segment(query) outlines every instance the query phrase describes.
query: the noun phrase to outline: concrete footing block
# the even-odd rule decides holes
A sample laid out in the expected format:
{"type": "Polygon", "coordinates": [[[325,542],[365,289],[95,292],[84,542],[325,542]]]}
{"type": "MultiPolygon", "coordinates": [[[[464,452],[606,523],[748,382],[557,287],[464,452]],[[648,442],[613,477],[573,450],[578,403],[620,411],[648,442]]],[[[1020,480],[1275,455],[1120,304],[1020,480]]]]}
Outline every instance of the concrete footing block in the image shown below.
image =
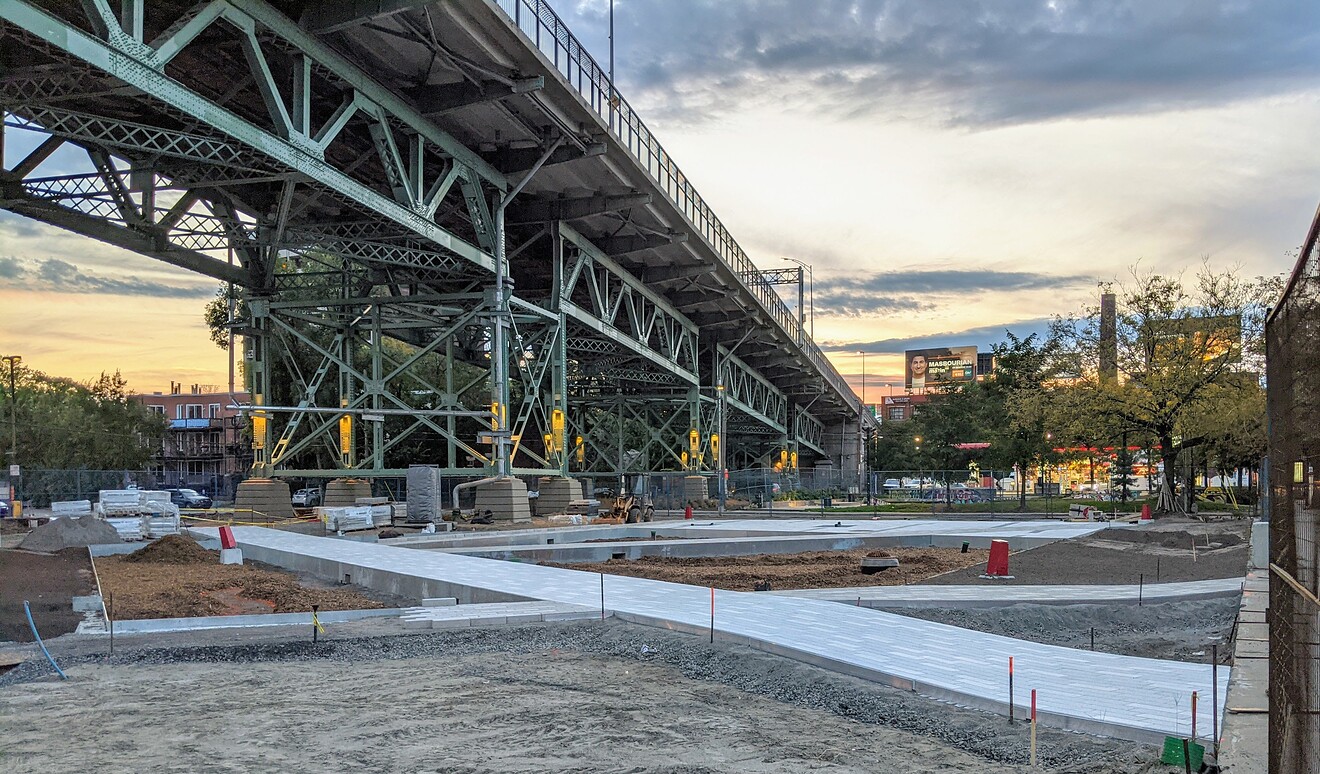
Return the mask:
{"type": "Polygon", "coordinates": [[[501,521],[526,522],[531,521],[531,513],[526,484],[518,478],[510,477],[476,487],[476,508],[477,512],[491,511],[494,519],[501,521]]]}
{"type": "Polygon", "coordinates": [[[437,619],[432,622],[432,628],[436,629],[459,628],[469,627],[471,624],[469,619],[463,618],[457,619],[437,619]]]}
{"type": "Polygon", "coordinates": [[[231,564],[236,565],[242,565],[243,561],[242,548],[223,549],[223,547],[220,552],[220,563],[227,565],[231,564]]]}
{"type": "Polygon", "coordinates": [[[432,629],[435,622],[427,618],[408,618],[403,621],[405,629],[432,629]]]}
{"type": "Polygon", "coordinates": [[[448,597],[442,597],[438,598],[425,598],[421,600],[421,606],[426,607],[440,607],[455,606],[457,602],[456,598],[448,597]]]}

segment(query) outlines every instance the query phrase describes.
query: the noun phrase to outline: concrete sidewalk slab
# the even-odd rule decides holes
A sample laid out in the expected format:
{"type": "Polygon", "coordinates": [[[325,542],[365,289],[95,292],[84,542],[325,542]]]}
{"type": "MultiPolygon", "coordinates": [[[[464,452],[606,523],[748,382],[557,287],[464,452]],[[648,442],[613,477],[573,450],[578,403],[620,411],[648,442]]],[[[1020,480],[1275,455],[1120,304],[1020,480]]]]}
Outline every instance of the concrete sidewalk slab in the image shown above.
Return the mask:
{"type": "Polygon", "coordinates": [[[1139,599],[1147,604],[1175,601],[1236,596],[1242,592],[1243,581],[1239,577],[1203,581],[1139,585],[1038,585],[1008,586],[991,584],[954,586],[922,585],[831,588],[772,591],[776,595],[836,602],[874,608],[897,607],[949,607],[986,608],[1025,603],[1058,605],[1089,604],[1138,605],[1139,599]]]}
{"type": "MultiPolygon", "coordinates": [[[[1166,736],[1190,732],[1190,694],[1211,690],[1209,665],[1129,657],[1039,644],[836,603],[766,594],[714,591],[716,636],[894,685],[909,686],[922,694],[992,711],[1007,713],[1007,661],[1015,657],[1016,703],[1026,706],[1032,688],[1037,688],[1041,722],[1055,727],[1158,743],[1166,736]]],[[[294,534],[256,527],[234,529],[240,545],[254,560],[335,577],[351,574],[355,582],[371,587],[378,576],[392,583],[405,576],[424,593],[411,593],[414,598],[461,595],[430,590],[441,587],[463,591],[464,595],[528,601],[535,599],[600,608],[602,576],[577,571],[294,534]]],[[[713,594],[709,589],[651,580],[605,576],[605,607],[621,618],[695,632],[708,632],[713,594]]],[[[1198,715],[1200,727],[1209,728],[1211,709],[1202,701],[1198,715]]],[[[1221,696],[1227,685],[1230,670],[1220,669],[1221,696]]]]}

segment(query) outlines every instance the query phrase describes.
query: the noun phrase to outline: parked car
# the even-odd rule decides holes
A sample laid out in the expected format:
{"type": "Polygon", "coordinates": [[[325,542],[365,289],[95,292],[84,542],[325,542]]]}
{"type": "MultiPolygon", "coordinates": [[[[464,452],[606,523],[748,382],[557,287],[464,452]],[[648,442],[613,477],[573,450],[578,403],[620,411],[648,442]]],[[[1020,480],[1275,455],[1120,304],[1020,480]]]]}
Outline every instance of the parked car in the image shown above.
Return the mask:
{"type": "Polygon", "coordinates": [[[206,509],[211,508],[213,503],[210,498],[199,493],[195,490],[187,488],[166,489],[170,494],[170,501],[181,508],[206,509]]]}
{"type": "Polygon", "coordinates": [[[9,504],[4,501],[0,501],[0,518],[6,518],[10,516],[10,511],[9,504]]]}
{"type": "Polygon", "coordinates": [[[884,480],[883,489],[888,490],[893,490],[902,488],[902,484],[899,479],[892,478],[884,480]]]}
{"type": "Polygon", "coordinates": [[[299,490],[292,495],[292,505],[296,507],[310,508],[315,507],[321,504],[321,491],[317,488],[305,488],[299,490]]]}

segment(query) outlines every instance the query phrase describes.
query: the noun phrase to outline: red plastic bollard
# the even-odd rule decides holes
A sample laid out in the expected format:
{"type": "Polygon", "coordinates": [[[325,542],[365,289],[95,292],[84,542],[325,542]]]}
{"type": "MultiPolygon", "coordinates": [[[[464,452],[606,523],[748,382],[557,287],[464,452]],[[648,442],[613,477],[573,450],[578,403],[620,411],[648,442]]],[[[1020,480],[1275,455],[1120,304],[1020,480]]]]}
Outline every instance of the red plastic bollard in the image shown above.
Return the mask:
{"type": "Polygon", "coordinates": [[[990,555],[987,568],[987,575],[994,576],[1008,576],[1008,562],[1009,546],[1007,541],[1001,540],[991,540],[990,555]]]}
{"type": "Polygon", "coordinates": [[[219,533],[222,549],[232,549],[237,548],[237,544],[232,532],[232,528],[228,526],[220,526],[219,533]]]}
{"type": "Polygon", "coordinates": [[[1149,504],[1143,504],[1140,519],[1143,521],[1147,521],[1152,519],[1151,509],[1149,504]]]}
{"type": "Polygon", "coordinates": [[[684,520],[689,520],[693,519],[693,509],[691,504],[689,504],[685,507],[684,516],[684,520]]]}

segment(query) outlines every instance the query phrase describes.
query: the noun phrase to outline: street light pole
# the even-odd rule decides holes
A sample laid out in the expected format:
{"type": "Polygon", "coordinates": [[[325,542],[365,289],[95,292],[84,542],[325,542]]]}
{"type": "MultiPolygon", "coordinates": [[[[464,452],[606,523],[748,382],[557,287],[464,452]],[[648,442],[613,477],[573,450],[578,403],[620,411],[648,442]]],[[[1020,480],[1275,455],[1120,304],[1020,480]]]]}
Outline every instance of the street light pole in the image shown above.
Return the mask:
{"type": "Polygon", "coordinates": [[[860,354],[862,358],[861,389],[861,401],[864,410],[866,403],[866,386],[865,351],[859,351],[858,354],[860,354]]]}
{"type": "Polygon", "coordinates": [[[795,258],[784,256],[783,259],[797,264],[801,270],[805,270],[807,279],[807,308],[811,312],[804,316],[803,291],[800,273],[798,304],[800,327],[806,328],[804,321],[809,325],[809,335],[814,341],[814,273],[812,265],[795,258]]]}

